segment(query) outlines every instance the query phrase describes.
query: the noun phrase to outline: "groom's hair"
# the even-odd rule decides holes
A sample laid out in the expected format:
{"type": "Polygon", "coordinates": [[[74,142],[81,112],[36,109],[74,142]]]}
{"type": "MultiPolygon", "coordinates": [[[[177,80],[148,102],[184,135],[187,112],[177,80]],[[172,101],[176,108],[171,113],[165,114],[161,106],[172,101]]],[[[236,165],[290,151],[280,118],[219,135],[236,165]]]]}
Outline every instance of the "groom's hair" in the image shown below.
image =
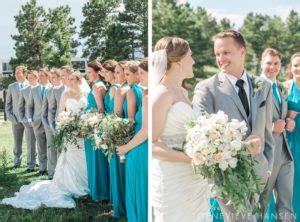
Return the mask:
{"type": "Polygon", "coordinates": [[[234,39],[236,43],[237,43],[241,46],[245,48],[246,48],[246,43],[244,39],[244,38],[241,33],[232,29],[228,29],[230,30],[225,30],[220,32],[213,36],[212,40],[214,41],[218,39],[229,38],[229,37],[234,39]]]}

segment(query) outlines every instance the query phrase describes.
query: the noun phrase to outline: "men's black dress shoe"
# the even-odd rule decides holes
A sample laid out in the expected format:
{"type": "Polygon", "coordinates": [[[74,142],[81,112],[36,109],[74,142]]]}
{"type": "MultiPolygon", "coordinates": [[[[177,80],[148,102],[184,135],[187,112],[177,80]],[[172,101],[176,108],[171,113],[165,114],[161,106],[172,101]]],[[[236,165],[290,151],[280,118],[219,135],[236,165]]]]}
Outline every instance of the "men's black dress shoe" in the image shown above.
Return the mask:
{"type": "Polygon", "coordinates": [[[26,169],[25,173],[31,173],[35,171],[34,169],[28,169],[30,168],[26,169]]]}
{"type": "Polygon", "coordinates": [[[21,167],[19,165],[15,165],[10,168],[12,169],[17,169],[21,167]]]}
{"type": "Polygon", "coordinates": [[[36,175],[36,176],[40,176],[47,175],[47,171],[39,171],[36,175]]]}

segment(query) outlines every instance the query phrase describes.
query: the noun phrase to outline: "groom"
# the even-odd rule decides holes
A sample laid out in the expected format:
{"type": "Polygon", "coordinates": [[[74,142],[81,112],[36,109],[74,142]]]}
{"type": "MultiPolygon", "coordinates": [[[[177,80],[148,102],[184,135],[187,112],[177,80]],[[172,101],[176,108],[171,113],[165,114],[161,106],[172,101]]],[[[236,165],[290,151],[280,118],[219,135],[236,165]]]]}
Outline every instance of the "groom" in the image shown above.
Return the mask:
{"type": "MultiPolygon", "coordinates": [[[[253,154],[258,162],[258,166],[255,170],[257,175],[261,177],[262,182],[266,183],[271,173],[273,165],[274,142],[272,135],[272,93],[270,84],[265,81],[255,81],[249,75],[245,69],[244,64],[246,53],[246,43],[241,33],[233,30],[227,30],[219,33],[213,37],[214,45],[214,51],[216,59],[220,72],[212,77],[197,84],[194,95],[193,101],[193,105],[203,112],[216,113],[220,110],[224,111],[228,115],[229,119],[235,119],[246,122],[248,130],[246,136],[255,135],[260,136],[262,147],[260,151],[249,150],[253,154]]],[[[232,205],[228,204],[226,200],[218,199],[225,221],[256,221],[255,215],[251,215],[251,211],[246,214],[238,214],[232,205]]],[[[261,191],[265,188],[262,185],[261,191]]]]}

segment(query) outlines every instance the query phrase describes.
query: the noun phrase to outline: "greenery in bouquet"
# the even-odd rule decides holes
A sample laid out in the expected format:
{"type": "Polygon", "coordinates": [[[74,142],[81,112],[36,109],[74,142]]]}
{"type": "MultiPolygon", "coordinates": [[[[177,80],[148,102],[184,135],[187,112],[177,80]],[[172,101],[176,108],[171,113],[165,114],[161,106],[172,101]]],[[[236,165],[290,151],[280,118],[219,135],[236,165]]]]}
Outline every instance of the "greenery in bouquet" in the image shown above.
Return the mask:
{"type": "Polygon", "coordinates": [[[91,109],[80,115],[79,121],[80,131],[80,137],[82,137],[88,139],[94,139],[94,131],[99,125],[104,117],[104,115],[99,113],[98,113],[96,109],[91,109]]]}
{"type": "Polygon", "coordinates": [[[62,151],[66,151],[67,149],[67,144],[71,144],[75,145],[79,150],[80,147],[78,141],[80,130],[79,119],[80,121],[80,112],[76,112],[66,111],[60,113],[57,118],[57,122],[56,126],[57,130],[53,137],[53,139],[52,144],[54,148],[61,152],[62,151]]]}
{"type": "Polygon", "coordinates": [[[224,112],[220,111],[216,114],[207,114],[202,116],[197,119],[193,120],[187,125],[188,131],[186,141],[184,145],[186,154],[192,158],[193,166],[196,174],[199,174],[213,182],[211,189],[212,196],[225,200],[236,209],[238,213],[252,212],[254,214],[259,211],[258,197],[260,193],[259,187],[262,185],[261,179],[256,174],[254,169],[257,168],[257,162],[254,157],[250,154],[248,147],[243,140],[246,134],[247,129],[245,121],[240,122],[234,119],[229,121],[227,116],[224,112]],[[254,206],[250,206],[249,202],[254,202],[254,206]]]}
{"type": "Polygon", "coordinates": [[[94,133],[95,143],[97,148],[101,148],[104,152],[106,156],[110,159],[112,155],[116,153],[116,151],[117,147],[126,144],[131,140],[134,135],[134,131],[135,121],[123,118],[121,118],[114,114],[110,114],[110,115],[105,116],[100,123],[98,129],[95,129],[94,133]]]}

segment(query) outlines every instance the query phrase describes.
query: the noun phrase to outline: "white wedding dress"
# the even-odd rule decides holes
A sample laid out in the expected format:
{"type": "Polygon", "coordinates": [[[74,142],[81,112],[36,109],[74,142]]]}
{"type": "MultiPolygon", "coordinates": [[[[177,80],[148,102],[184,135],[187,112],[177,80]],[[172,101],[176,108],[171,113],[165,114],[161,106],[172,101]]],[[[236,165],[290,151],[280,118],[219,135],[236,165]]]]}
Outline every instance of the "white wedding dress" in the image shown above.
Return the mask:
{"type": "MultiPolygon", "coordinates": [[[[21,208],[33,210],[43,206],[47,207],[66,208],[75,208],[76,205],[73,197],[80,197],[88,194],[88,185],[86,163],[83,140],[79,140],[81,149],[79,149],[73,145],[67,145],[67,151],[60,154],[57,164],[53,180],[42,180],[34,181],[28,185],[25,185],[21,187],[19,192],[16,192],[14,197],[2,199],[2,204],[11,205],[16,208],[21,208]]],[[[79,100],[71,99],[66,99],[66,109],[74,112],[78,111],[86,106],[87,102],[86,98],[84,97],[79,100]]]]}
{"type": "MultiPolygon", "coordinates": [[[[161,161],[153,158],[152,165],[152,177],[151,181],[152,185],[152,201],[154,217],[154,222],[187,222],[211,221],[210,212],[210,205],[209,200],[210,196],[208,182],[199,176],[194,174],[191,164],[161,161]]],[[[177,102],[169,110],[164,130],[159,140],[163,142],[170,148],[181,147],[186,135],[186,131],[185,124],[192,118],[196,118],[197,116],[196,112],[187,103],[181,102],[177,102]]]]}

